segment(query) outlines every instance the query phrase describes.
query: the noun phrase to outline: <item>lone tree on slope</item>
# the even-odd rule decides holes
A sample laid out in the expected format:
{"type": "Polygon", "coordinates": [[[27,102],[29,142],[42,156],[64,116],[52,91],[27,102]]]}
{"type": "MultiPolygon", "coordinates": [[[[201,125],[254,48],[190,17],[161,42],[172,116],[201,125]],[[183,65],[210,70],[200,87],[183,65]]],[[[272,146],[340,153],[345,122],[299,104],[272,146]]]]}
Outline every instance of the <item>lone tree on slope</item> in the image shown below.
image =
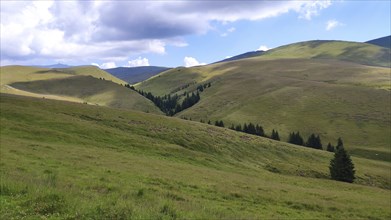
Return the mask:
{"type": "Polygon", "coordinates": [[[330,161],[330,165],[329,167],[331,178],[335,180],[340,181],[352,183],[353,182],[355,178],[355,174],[354,165],[349,155],[344,148],[342,144],[341,146],[337,147],[335,150],[334,158],[330,161]]]}

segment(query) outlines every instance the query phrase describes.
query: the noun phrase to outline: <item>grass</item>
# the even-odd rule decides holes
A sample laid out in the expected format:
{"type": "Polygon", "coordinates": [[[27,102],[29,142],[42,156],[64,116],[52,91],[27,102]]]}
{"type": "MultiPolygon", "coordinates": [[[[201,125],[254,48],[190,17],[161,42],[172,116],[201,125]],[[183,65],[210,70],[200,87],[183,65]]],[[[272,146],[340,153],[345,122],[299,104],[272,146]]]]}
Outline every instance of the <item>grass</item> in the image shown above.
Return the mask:
{"type": "Polygon", "coordinates": [[[179,219],[188,218],[205,219],[308,218],[387,219],[391,217],[390,204],[390,163],[353,157],[357,172],[357,179],[353,185],[329,180],[327,167],[332,154],[327,152],[303,148],[200,123],[138,112],[73,103],[0,94],[1,121],[0,144],[0,172],[1,176],[0,193],[1,208],[0,213],[2,219],[20,218],[79,219],[95,218],[116,219],[179,219]]]}
{"type": "Polygon", "coordinates": [[[391,50],[386,48],[363,43],[340,41],[308,41],[306,42],[296,43],[280,47],[266,52],[266,53],[261,56],[266,59],[296,59],[300,58],[325,59],[335,59],[349,61],[361,64],[375,66],[390,67],[391,50]]]}
{"type": "Polygon", "coordinates": [[[12,94],[60,100],[91,104],[111,107],[131,109],[159,114],[163,113],[150,101],[146,99],[137,93],[124,87],[125,82],[94,66],[83,66],[67,68],[51,69],[34,67],[20,66],[6,66],[1,68],[1,92],[12,94]]]}
{"type": "Polygon", "coordinates": [[[315,132],[320,135],[325,147],[328,142],[335,143],[338,137],[342,137],[346,145],[355,155],[389,161],[391,156],[389,146],[391,142],[390,136],[391,108],[389,101],[391,87],[390,80],[390,68],[367,66],[343,61],[319,59],[267,59],[261,56],[252,58],[200,67],[170,70],[137,85],[136,88],[158,95],[168,94],[179,89],[182,84],[192,82],[190,86],[177,92],[179,94],[194,91],[197,86],[206,82],[212,82],[212,86],[201,93],[201,101],[191,108],[176,115],[178,117],[187,117],[197,121],[201,120],[208,121],[223,120],[226,125],[252,122],[261,124],[269,135],[273,128],[278,130],[283,140],[287,140],[289,132],[298,131],[306,137],[315,132]]]}

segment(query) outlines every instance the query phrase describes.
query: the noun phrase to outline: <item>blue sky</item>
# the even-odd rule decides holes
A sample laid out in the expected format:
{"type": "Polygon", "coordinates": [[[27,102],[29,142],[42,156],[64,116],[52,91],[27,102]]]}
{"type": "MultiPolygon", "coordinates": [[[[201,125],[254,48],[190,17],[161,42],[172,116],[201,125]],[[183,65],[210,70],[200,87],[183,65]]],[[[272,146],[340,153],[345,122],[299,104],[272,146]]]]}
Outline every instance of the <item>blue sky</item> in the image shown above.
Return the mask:
{"type": "Polygon", "coordinates": [[[175,67],[207,64],[242,53],[259,49],[268,49],[295,42],[319,39],[356,41],[361,42],[384,36],[390,35],[391,5],[390,1],[347,1],[343,0],[335,1],[322,0],[322,1],[113,1],[43,1],[37,2],[1,1],[1,65],[21,64],[26,65],[41,65],[59,63],[74,65],[94,64],[103,68],[147,65],[175,67]]]}

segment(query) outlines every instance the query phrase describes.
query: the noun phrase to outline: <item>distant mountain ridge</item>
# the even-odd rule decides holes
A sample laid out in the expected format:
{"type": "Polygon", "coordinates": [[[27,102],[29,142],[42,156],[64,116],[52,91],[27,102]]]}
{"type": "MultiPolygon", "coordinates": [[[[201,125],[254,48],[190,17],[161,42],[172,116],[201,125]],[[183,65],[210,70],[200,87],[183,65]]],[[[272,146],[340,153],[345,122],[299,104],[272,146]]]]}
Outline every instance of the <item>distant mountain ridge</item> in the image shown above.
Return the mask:
{"type": "Polygon", "coordinates": [[[47,68],[67,68],[72,67],[72,66],[65,64],[57,63],[59,64],[44,65],[40,65],[36,67],[47,68]]]}
{"type": "Polygon", "coordinates": [[[108,69],[105,69],[105,71],[120,79],[121,79],[131,84],[135,84],[135,83],[143,81],[149,78],[167,70],[172,69],[167,67],[149,66],[142,66],[140,67],[120,67],[108,69]]]}
{"type": "Polygon", "coordinates": [[[391,35],[389,36],[383,37],[375,39],[368,41],[364,42],[366,43],[375,45],[388,48],[391,49],[391,35]]]}

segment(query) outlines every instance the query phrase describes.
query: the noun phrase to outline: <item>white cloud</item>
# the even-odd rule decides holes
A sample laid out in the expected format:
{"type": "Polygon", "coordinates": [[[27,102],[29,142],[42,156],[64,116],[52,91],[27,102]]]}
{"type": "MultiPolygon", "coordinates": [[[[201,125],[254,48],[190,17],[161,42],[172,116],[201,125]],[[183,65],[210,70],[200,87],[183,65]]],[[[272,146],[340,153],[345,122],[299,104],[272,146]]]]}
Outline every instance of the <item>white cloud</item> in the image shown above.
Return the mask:
{"type": "Polygon", "coordinates": [[[206,63],[201,63],[194,58],[192,57],[187,57],[187,55],[184,59],[184,63],[185,67],[189,67],[202,65],[206,65],[206,63]]]}
{"type": "Polygon", "coordinates": [[[266,51],[271,49],[272,48],[268,48],[266,45],[262,45],[256,50],[259,51],[266,51]]]}
{"type": "MultiPolygon", "coordinates": [[[[290,12],[297,12],[300,18],[309,19],[331,5],[331,1],[327,0],[309,1],[204,1],[58,1],[1,1],[1,17],[0,21],[1,37],[0,47],[2,62],[10,61],[21,62],[44,60],[56,60],[60,59],[66,61],[73,60],[79,62],[97,60],[101,62],[110,61],[126,60],[131,56],[147,53],[164,54],[166,46],[184,47],[188,45],[181,37],[193,34],[205,33],[213,29],[213,23],[218,22],[227,24],[240,20],[259,20],[277,16],[290,12]]],[[[234,32],[236,28],[232,27],[225,31],[222,36],[234,32]]]]}
{"type": "Polygon", "coordinates": [[[100,68],[105,69],[115,68],[118,66],[114,63],[116,62],[109,62],[105,63],[104,62],[101,66],[100,64],[100,68]]]}
{"type": "Polygon", "coordinates": [[[326,30],[329,31],[339,26],[343,26],[344,24],[334,19],[332,20],[327,21],[326,26],[326,30]]]}
{"type": "Polygon", "coordinates": [[[308,19],[306,20],[311,20],[312,17],[318,15],[320,11],[324,9],[329,7],[332,3],[331,4],[331,0],[317,0],[313,1],[299,1],[300,4],[301,2],[300,7],[295,11],[298,11],[300,15],[299,18],[308,19]]]}
{"type": "Polygon", "coordinates": [[[150,66],[149,61],[147,58],[143,58],[139,57],[136,59],[128,61],[128,67],[132,67],[145,66],[150,66]]]}
{"type": "Polygon", "coordinates": [[[237,29],[235,27],[231,27],[232,28],[228,28],[226,31],[226,32],[223,33],[219,36],[224,37],[228,36],[228,34],[233,32],[237,29]]]}
{"type": "Polygon", "coordinates": [[[114,63],[116,62],[105,62],[107,63],[103,63],[100,65],[97,63],[91,63],[91,65],[96,66],[102,69],[108,69],[115,68],[118,66],[114,63]]]}

